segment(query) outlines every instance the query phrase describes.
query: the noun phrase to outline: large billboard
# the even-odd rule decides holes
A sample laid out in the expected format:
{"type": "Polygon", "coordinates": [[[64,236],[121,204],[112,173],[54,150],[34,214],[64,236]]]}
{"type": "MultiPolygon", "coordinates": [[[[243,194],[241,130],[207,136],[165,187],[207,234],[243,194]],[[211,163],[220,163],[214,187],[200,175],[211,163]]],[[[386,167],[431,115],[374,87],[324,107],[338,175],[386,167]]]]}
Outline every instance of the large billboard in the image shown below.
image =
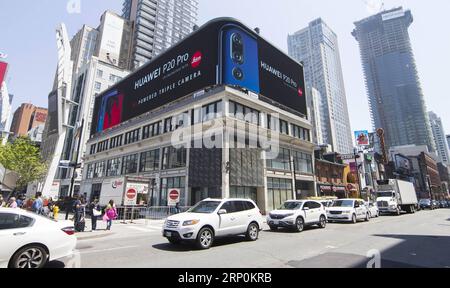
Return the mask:
{"type": "Polygon", "coordinates": [[[219,85],[225,85],[238,86],[263,96],[263,100],[269,99],[307,116],[303,68],[300,64],[270,44],[256,33],[236,20],[223,18],[209,22],[175,46],[97,97],[95,103],[91,135],[98,133],[153,110],[204,88],[219,85]]]}
{"type": "Polygon", "coordinates": [[[4,80],[5,80],[6,76],[6,75],[8,64],[5,62],[0,61],[0,89],[2,85],[4,80]]]}
{"type": "Polygon", "coordinates": [[[355,136],[356,144],[358,147],[365,146],[370,146],[370,139],[369,132],[366,130],[362,130],[364,131],[355,131],[355,136]]]}

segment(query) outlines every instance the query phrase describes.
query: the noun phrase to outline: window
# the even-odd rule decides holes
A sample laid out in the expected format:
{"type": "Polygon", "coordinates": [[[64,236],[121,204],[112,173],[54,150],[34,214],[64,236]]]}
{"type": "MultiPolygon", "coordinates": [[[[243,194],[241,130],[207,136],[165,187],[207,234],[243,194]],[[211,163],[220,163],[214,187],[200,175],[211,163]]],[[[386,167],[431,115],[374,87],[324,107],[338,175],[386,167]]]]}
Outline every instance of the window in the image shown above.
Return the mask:
{"type": "Polygon", "coordinates": [[[138,154],[135,154],[131,155],[123,157],[122,175],[132,174],[137,173],[138,169],[138,154]]]}
{"type": "Polygon", "coordinates": [[[233,198],[250,199],[256,202],[257,202],[257,188],[255,187],[247,187],[235,186],[231,186],[230,189],[230,197],[233,198]]]}
{"type": "Polygon", "coordinates": [[[112,159],[107,161],[107,173],[106,173],[108,177],[113,177],[122,175],[121,174],[121,169],[122,159],[120,158],[115,158],[117,159],[112,159]]]}
{"type": "Polygon", "coordinates": [[[95,86],[94,87],[96,91],[101,91],[102,85],[100,82],[95,82],[95,86]]]}
{"type": "Polygon", "coordinates": [[[292,198],[293,194],[293,187],[291,179],[269,178],[267,179],[268,193],[268,206],[269,211],[279,208],[283,203],[292,198]]]}
{"type": "Polygon", "coordinates": [[[123,135],[121,135],[111,138],[110,143],[110,149],[112,149],[122,146],[123,135]]]}
{"type": "Polygon", "coordinates": [[[23,228],[31,227],[34,223],[34,219],[21,215],[5,213],[1,213],[0,216],[0,230],[18,229],[23,228]]]}
{"type": "Polygon", "coordinates": [[[272,159],[267,160],[267,167],[273,169],[279,170],[290,171],[291,169],[290,152],[289,150],[281,147],[278,155],[276,159],[270,160],[272,159]]]}
{"type": "Polygon", "coordinates": [[[103,78],[103,71],[101,70],[97,70],[97,77],[99,78],[103,78]]]}
{"type": "Polygon", "coordinates": [[[279,132],[286,135],[289,135],[289,126],[287,121],[281,120],[280,121],[280,130],[279,132]]]}
{"type": "Polygon", "coordinates": [[[164,133],[168,133],[174,131],[173,118],[171,117],[166,119],[165,118],[164,125],[164,133]]]}
{"type": "Polygon", "coordinates": [[[217,118],[222,116],[223,109],[222,108],[222,101],[220,101],[206,105],[202,107],[202,121],[205,122],[210,121],[217,118]]]}
{"type": "Polygon", "coordinates": [[[151,151],[145,152],[141,154],[140,164],[140,168],[139,171],[142,172],[150,172],[159,170],[160,149],[156,149],[151,151]]]}
{"type": "Polygon", "coordinates": [[[94,165],[94,173],[93,178],[101,178],[105,176],[104,171],[105,173],[105,162],[101,161],[103,162],[99,162],[94,165]]]}
{"type": "Polygon", "coordinates": [[[88,164],[87,167],[87,171],[86,178],[89,179],[93,179],[94,170],[92,169],[94,168],[93,164],[88,164]]]}
{"type": "Polygon", "coordinates": [[[162,167],[163,170],[181,168],[186,167],[186,162],[187,152],[185,148],[175,149],[175,148],[171,146],[169,147],[163,148],[163,152],[162,167]]]}
{"type": "Polygon", "coordinates": [[[310,131],[307,129],[300,127],[296,125],[292,124],[292,129],[293,137],[306,141],[310,141],[310,131]]]}
{"type": "Polygon", "coordinates": [[[226,210],[228,214],[234,213],[238,212],[235,203],[237,202],[233,201],[227,201],[229,202],[225,202],[219,210],[226,210]]]}
{"type": "Polygon", "coordinates": [[[134,130],[125,134],[125,145],[137,142],[139,139],[140,129],[135,129],[137,130],[134,130]]]}
{"type": "Polygon", "coordinates": [[[143,126],[142,139],[146,139],[160,135],[161,133],[162,122],[161,121],[144,127],[143,126]]]}
{"type": "Polygon", "coordinates": [[[309,154],[296,151],[293,151],[293,154],[296,172],[313,174],[313,166],[312,155],[309,154]]]}
{"type": "Polygon", "coordinates": [[[90,155],[92,155],[96,153],[96,144],[94,144],[90,146],[90,155]]]}
{"type": "Polygon", "coordinates": [[[230,116],[243,121],[256,125],[260,125],[260,112],[257,110],[251,108],[232,101],[230,101],[230,116]]]}
{"type": "Polygon", "coordinates": [[[106,141],[99,142],[97,146],[97,153],[100,153],[108,150],[108,146],[109,140],[104,140],[106,141]]]}

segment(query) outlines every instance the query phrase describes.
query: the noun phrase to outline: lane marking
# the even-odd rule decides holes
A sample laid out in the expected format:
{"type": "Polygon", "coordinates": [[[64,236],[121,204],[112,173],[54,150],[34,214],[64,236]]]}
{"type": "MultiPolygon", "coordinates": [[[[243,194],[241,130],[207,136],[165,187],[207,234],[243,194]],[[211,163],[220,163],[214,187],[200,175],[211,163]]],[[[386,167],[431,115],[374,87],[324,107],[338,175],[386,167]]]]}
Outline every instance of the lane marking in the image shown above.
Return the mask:
{"type": "Polygon", "coordinates": [[[111,248],[99,250],[86,251],[82,251],[79,253],[84,254],[92,254],[106,252],[121,250],[132,249],[140,247],[138,246],[125,246],[121,247],[111,248]]]}

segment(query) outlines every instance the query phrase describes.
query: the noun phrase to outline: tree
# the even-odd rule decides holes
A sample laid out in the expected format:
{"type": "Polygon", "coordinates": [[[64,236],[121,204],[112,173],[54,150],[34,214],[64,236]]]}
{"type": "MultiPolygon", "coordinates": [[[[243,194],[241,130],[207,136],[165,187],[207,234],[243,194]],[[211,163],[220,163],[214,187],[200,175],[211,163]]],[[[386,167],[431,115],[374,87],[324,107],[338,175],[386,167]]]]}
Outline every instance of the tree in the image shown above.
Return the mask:
{"type": "Polygon", "coordinates": [[[28,184],[43,177],[47,171],[47,167],[41,156],[39,148],[32,143],[29,138],[17,138],[11,143],[8,142],[5,146],[0,146],[0,162],[5,168],[18,174],[17,189],[22,190],[27,187],[28,184]]]}

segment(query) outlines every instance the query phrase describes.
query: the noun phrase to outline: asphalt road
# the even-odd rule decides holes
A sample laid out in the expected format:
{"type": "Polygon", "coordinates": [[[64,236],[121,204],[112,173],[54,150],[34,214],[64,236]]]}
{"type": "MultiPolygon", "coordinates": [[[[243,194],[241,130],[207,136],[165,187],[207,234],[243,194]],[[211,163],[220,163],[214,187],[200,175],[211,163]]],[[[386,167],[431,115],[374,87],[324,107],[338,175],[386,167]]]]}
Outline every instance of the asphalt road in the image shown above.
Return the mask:
{"type": "Polygon", "coordinates": [[[188,246],[172,246],[161,235],[159,227],[139,225],[116,225],[113,229],[114,233],[78,241],[78,255],[62,262],[51,262],[48,267],[72,267],[95,268],[105,267],[174,268],[307,268],[313,267],[334,268],[351,268],[380,267],[384,268],[411,267],[450,268],[450,208],[432,211],[421,211],[414,215],[388,216],[373,219],[368,223],[363,222],[356,224],[328,224],[327,229],[310,228],[301,233],[285,231],[274,232],[266,231],[262,232],[257,242],[247,242],[240,237],[235,237],[217,240],[213,248],[206,251],[198,251],[188,246]]]}

